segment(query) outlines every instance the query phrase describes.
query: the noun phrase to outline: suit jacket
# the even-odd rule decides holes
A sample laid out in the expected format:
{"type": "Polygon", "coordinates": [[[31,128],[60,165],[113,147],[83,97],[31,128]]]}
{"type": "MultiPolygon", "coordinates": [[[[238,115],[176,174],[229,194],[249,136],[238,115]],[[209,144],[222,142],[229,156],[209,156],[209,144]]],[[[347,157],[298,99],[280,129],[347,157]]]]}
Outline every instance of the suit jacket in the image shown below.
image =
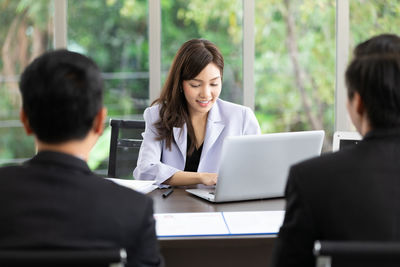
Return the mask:
{"type": "MultiPolygon", "coordinates": [[[[153,124],[159,120],[159,104],[146,109],[144,113],[144,118],[146,122],[146,128],[143,137],[143,142],[139,154],[138,162],[133,174],[136,179],[145,180],[156,180],[159,185],[179,171],[184,170],[186,158],[187,146],[187,127],[185,123],[182,128],[173,127],[174,141],[172,144],[171,150],[167,149],[164,140],[160,141],[154,139],[159,135],[153,124]]],[[[254,114],[250,108],[228,102],[218,99],[209,112],[207,120],[206,133],[200,160],[198,168],[198,172],[204,172],[217,173],[219,165],[222,148],[223,140],[228,136],[247,135],[260,133],[260,128],[257,120],[254,114]]]]}
{"type": "Polygon", "coordinates": [[[0,168],[0,248],[76,248],[80,249],[93,248],[126,248],[128,259],[128,266],[158,266],[162,264],[155,232],[155,223],[153,215],[152,199],[142,194],[115,184],[92,173],[84,161],[73,156],[55,152],[45,151],[39,153],[21,166],[8,167],[0,168]]]}
{"type": "Polygon", "coordinates": [[[348,240],[359,241],[400,240],[400,128],[390,130],[375,130],[368,133],[360,143],[353,147],[344,149],[336,153],[323,156],[293,166],[290,171],[286,191],[287,204],[284,222],[280,230],[273,255],[272,266],[315,266],[315,261],[312,252],[314,241],[319,240],[348,240]]]}

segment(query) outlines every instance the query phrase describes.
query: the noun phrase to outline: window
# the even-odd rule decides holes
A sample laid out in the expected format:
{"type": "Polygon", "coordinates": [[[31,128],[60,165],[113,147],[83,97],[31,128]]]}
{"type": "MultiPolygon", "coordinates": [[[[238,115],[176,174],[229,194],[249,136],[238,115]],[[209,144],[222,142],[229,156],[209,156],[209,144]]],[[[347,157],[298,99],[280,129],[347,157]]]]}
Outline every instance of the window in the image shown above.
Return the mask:
{"type": "Polygon", "coordinates": [[[383,0],[379,1],[373,0],[353,0],[349,2],[350,4],[350,40],[351,50],[359,43],[374,35],[377,35],[383,33],[389,33],[400,34],[400,31],[398,25],[399,20],[398,15],[400,12],[400,2],[396,0],[383,0]]]}
{"type": "MultiPolygon", "coordinates": [[[[85,54],[94,60],[102,70],[105,83],[104,103],[108,110],[108,116],[114,118],[137,119],[142,118],[143,111],[149,104],[149,71],[148,48],[149,44],[148,33],[148,8],[146,0],[102,0],[90,1],[68,0],[68,49],[85,54]]],[[[100,174],[105,174],[108,164],[109,143],[111,130],[107,122],[106,129],[90,155],[89,166],[100,174]]]]}
{"type": "MultiPolygon", "coordinates": [[[[350,51],[358,43],[373,35],[385,32],[398,33],[397,23],[400,6],[397,0],[352,0],[347,2],[338,0],[254,0],[255,8],[254,27],[255,58],[254,62],[255,112],[264,133],[303,130],[322,129],[326,131],[324,150],[330,150],[334,128],[335,91],[336,40],[350,29],[350,51]],[[350,10],[350,24],[341,20],[344,31],[335,31],[336,15],[345,15],[350,10]],[[335,6],[342,6],[338,14],[335,6]]],[[[155,20],[149,21],[149,13],[161,15],[161,76],[164,81],[175,53],[184,42],[193,38],[207,38],[220,48],[225,59],[224,81],[220,98],[237,103],[243,104],[243,37],[244,7],[252,6],[245,0],[153,0],[64,0],[68,3],[67,16],[68,48],[85,54],[94,59],[102,70],[105,81],[105,104],[109,112],[109,117],[128,118],[141,118],[145,107],[150,104],[149,97],[149,39],[157,34],[148,30],[155,20]]],[[[35,1],[27,0],[2,1],[1,9],[0,43],[2,50],[0,65],[0,165],[19,162],[34,155],[33,139],[26,136],[19,121],[20,100],[17,83],[22,70],[36,56],[53,47],[53,23],[54,3],[60,3],[50,0],[35,1]]],[[[94,169],[105,169],[109,145],[109,128],[99,141],[91,157],[95,163],[89,165],[94,169]]],[[[344,56],[340,53],[340,66],[344,66],[344,56]]],[[[252,88],[246,84],[245,88],[246,97],[252,88]]],[[[337,110],[343,111],[345,106],[336,104],[337,110]]],[[[161,88],[151,88],[153,94],[161,88]]],[[[158,79],[158,72],[152,79],[158,79]]],[[[343,120],[341,115],[335,121],[343,120]]]]}
{"type": "Polygon", "coordinates": [[[312,0],[277,1],[261,0],[256,2],[255,15],[255,84],[256,90],[255,111],[263,133],[323,129],[327,132],[323,150],[331,150],[334,118],[335,58],[335,1],[331,0],[316,1],[312,0]]]}
{"type": "Polygon", "coordinates": [[[1,16],[0,17],[0,43],[2,51],[0,63],[0,165],[18,163],[34,155],[35,151],[32,137],[27,137],[19,120],[19,111],[21,106],[18,85],[19,77],[24,68],[33,59],[47,50],[52,48],[53,36],[52,1],[48,0],[36,1],[18,0],[20,1],[3,1],[0,7],[1,16]]]}
{"type": "Polygon", "coordinates": [[[108,109],[109,116],[118,117],[128,117],[134,114],[142,114],[144,109],[148,104],[148,88],[149,84],[148,63],[148,41],[147,22],[148,16],[146,0],[127,0],[123,1],[111,0],[86,1],[70,0],[68,4],[68,49],[82,53],[94,59],[102,71],[105,82],[105,104],[108,109]]]}

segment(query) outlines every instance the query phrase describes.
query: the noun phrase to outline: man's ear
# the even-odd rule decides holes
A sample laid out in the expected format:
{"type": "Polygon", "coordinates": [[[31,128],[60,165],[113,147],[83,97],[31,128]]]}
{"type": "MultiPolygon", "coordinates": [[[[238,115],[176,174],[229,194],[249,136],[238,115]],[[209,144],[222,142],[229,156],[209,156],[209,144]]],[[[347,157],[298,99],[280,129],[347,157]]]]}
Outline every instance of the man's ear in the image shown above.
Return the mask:
{"type": "Polygon", "coordinates": [[[22,122],[23,126],[24,129],[27,135],[32,135],[34,133],[30,126],[28,119],[24,110],[21,107],[20,112],[20,121],[22,122]]]}
{"type": "Polygon", "coordinates": [[[97,134],[100,135],[103,133],[104,127],[104,122],[107,116],[107,109],[104,107],[102,107],[97,114],[94,121],[93,131],[97,134]]]}
{"type": "Polygon", "coordinates": [[[356,112],[361,116],[363,116],[365,112],[365,107],[361,97],[359,93],[355,91],[354,96],[356,112]]]}

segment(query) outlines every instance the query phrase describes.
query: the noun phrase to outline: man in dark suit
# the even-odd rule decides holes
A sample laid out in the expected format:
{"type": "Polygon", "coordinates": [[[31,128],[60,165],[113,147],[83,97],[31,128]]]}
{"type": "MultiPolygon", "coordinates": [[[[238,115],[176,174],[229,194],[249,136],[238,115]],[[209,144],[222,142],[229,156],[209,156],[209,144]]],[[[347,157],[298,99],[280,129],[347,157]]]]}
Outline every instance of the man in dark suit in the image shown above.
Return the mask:
{"type": "Polygon", "coordinates": [[[127,266],[161,266],[162,262],[155,233],[155,225],[151,198],[129,189],[117,185],[91,172],[86,162],[91,149],[103,131],[103,125],[107,110],[103,106],[103,83],[99,69],[93,61],[82,55],[64,50],[58,50],[44,54],[35,60],[26,68],[21,77],[20,88],[22,99],[22,106],[20,117],[27,134],[34,136],[38,154],[20,166],[0,168],[0,249],[25,248],[75,248],[79,249],[102,248],[126,248],[128,260],[127,266]]]}
{"type": "Polygon", "coordinates": [[[290,171],[286,191],[287,204],[284,222],[280,230],[273,254],[272,266],[315,266],[315,260],[312,251],[315,240],[355,240],[359,241],[370,240],[400,240],[400,169],[400,37],[393,35],[385,34],[373,38],[357,46],[353,59],[346,71],[346,79],[348,94],[348,112],[357,130],[364,138],[359,144],[335,153],[315,158],[293,166],[290,171]]]}

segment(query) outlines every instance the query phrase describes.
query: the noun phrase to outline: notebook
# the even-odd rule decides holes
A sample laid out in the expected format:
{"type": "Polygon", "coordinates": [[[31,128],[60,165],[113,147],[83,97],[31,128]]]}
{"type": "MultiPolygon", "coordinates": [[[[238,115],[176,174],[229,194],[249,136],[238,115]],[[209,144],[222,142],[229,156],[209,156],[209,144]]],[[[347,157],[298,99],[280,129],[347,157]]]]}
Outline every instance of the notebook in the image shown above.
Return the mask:
{"type": "Polygon", "coordinates": [[[270,198],[279,197],[283,197],[289,169],[292,164],[320,155],[322,147],[324,135],[324,131],[305,131],[299,132],[275,133],[271,134],[238,136],[226,137],[222,148],[221,159],[218,175],[218,182],[214,189],[187,189],[186,191],[197,196],[213,202],[223,202],[270,198]]]}
{"type": "Polygon", "coordinates": [[[333,138],[333,151],[338,151],[338,150],[358,144],[361,139],[362,139],[361,135],[357,132],[343,131],[338,131],[334,133],[333,138]]]}

